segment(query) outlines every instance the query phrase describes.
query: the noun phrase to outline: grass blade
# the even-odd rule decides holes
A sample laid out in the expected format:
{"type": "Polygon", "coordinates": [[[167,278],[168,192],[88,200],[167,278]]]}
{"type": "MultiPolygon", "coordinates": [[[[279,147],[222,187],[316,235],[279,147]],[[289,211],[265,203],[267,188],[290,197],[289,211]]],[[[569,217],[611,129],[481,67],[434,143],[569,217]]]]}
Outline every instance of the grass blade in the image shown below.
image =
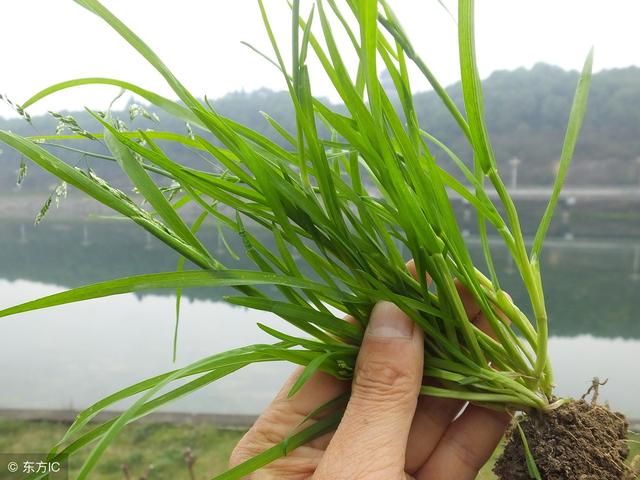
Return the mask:
{"type": "Polygon", "coordinates": [[[590,87],[593,61],[593,49],[591,49],[585,61],[576,89],[560,158],[559,168],[554,184],[551,196],[535,236],[531,251],[531,257],[532,261],[536,261],[542,248],[543,243],[557,204],[572,158],[586,111],[590,87]]]}
{"type": "MultiPolygon", "coordinates": [[[[204,256],[211,258],[210,254],[180,217],[144,168],[139,160],[133,155],[131,151],[116,138],[110,130],[106,129],[104,136],[107,146],[123,170],[137,188],[139,192],[165,222],[184,242],[189,244],[204,256]]],[[[216,263],[212,261],[212,267],[216,263]]]]}
{"type": "Polygon", "coordinates": [[[267,285],[281,285],[298,288],[309,289],[325,294],[348,300],[350,296],[318,283],[298,278],[283,276],[271,273],[241,270],[221,270],[217,271],[198,271],[168,272],[127,277],[93,284],[44,297],[12,307],[0,311],[0,318],[15,314],[92,299],[140,291],[156,289],[167,289],[198,287],[213,287],[267,285]]]}
{"type": "Polygon", "coordinates": [[[319,355],[310,362],[303,370],[299,376],[291,387],[287,395],[289,399],[296,394],[306,383],[311,377],[322,365],[325,361],[329,360],[334,353],[332,352],[326,352],[326,353],[319,355]]]}
{"type": "Polygon", "coordinates": [[[542,477],[532,454],[527,440],[524,432],[518,421],[516,423],[523,446],[527,468],[530,476],[536,480],[542,480],[542,477]]]}
{"type": "Polygon", "coordinates": [[[484,104],[481,84],[477,64],[474,37],[474,0],[459,0],[459,31],[460,63],[463,94],[466,114],[469,123],[470,137],[473,145],[474,155],[478,157],[479,164],[484,174],[492,168],[496,168],[495,158],[491,147],[484,117],[484,104]]]}
{"type": "Polygon", "coordinates": [[[284,456],[289,452],[302,445],[335,429],[339,423],[344,412],[340,410],[314,423],[310,426],[268,449],[220,475],[216,476],[213,480],[236,480],[244,477],[264,466],[284,456]]]}
{"type": "Polygon", "coordinates": [[[167,98],[140,87],[132,83],[116,79],[104,77],[88,77],[84,78],[74,79],[55,84],[38,92],[31,97],[22,105],[24,109],[55,93],[65,89],[86,85],[113,85],[132,92],[138,95],[172,115],[200,128],[204,128],[204,126],[198,117],[192,113],[189,109],[167,98]]]}

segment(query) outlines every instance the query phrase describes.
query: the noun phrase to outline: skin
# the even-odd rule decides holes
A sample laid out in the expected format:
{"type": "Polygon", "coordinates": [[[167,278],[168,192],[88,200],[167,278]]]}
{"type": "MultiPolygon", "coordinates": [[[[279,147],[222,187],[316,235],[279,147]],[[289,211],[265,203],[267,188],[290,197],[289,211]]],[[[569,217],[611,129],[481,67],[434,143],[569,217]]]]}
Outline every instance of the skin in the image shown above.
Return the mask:
{"type": "MultiPolygon", "coordinates": [[[[288,437],[308,414],[320,405],[352,389],[343,418],[336,431],[314,440],[252,474],[250,479],[379,480],[467,480],[474,479],[499,442],[510,420],[509,414],[466,404],[460,401],[420,395],[424,357],[422,331],[399,309],[391,303],[380,302],[373,310],[360,350],[352,383],[340,381],[322,372],[316,373],[295,396],[287,398],[288,391],[302,370],[298,369],[287,381],[279,393],[235,448],[230,459],[230,467],[235,466],[288,437]]],[[[459,292],[470,321],[490,334],[487,322],[471,295],[459,286],[459,292]]],[[[407,268],[415,274],[415,269],[410,262],[407,268]]]]}

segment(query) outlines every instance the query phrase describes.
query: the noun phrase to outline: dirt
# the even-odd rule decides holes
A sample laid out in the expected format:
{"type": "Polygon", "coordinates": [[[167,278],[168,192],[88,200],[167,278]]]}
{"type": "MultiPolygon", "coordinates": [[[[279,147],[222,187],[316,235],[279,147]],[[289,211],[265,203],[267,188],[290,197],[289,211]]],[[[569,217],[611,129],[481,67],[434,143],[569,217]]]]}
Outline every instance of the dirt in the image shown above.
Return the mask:
{"type": "MultiPolygon", "coordinates": [[[[543,480],[631,480],[637,477],[625,463],[629,450],[626,442],[628,427],[626,419],[621,413],[613,412],[604,406],[580,400],[565,404],[549,412],[534,412],[523,417],[520,423],[537,466],[543,480]]],[[[508,434],[504,452],[495,464],[493,471],[502,480],[530,480],[524,454],[524,448],[518,429],[513,425],[508,434]]]]}

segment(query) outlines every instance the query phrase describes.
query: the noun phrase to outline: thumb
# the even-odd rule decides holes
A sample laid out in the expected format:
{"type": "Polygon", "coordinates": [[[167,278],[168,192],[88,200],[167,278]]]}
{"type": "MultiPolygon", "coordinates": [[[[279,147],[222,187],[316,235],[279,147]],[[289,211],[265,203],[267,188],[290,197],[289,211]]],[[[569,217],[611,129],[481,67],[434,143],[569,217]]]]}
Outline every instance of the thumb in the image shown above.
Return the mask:
{"type": "Polygon", "coordinates": [[[374,308],[361,347],[356,364],[351,396],[343,418],[318,467],[314,479],[405,479],[404,469],[407,440],[416,406],[422,379],[424,350],[422,330],[414,325],[411,319],[395,305],[387,302],[380,302],[374,308]]]}

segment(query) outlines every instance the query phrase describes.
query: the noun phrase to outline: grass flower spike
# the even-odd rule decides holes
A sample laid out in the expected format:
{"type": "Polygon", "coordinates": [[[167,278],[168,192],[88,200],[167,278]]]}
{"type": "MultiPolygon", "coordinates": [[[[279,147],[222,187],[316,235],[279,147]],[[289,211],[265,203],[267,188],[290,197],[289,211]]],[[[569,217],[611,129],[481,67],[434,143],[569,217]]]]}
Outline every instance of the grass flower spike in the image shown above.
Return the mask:
{"type": "MultiPolygon", "coordinates": [[[[461,399],[494,409],[547,412],[559,406],[553,394],[553,370],[547,354],[548,323],[539,258],[586,111],[593,55],[589,52],[575,93],[553,193],[532,245],[526,244],[515,205],[501,177],[486,124],[474,42],[474,1],[458,1],[458,38],[464,108],[458,108],[419,55],[386,0],[320,0],[303,16],[298,0],[291,3],[291,58],[285,58],[270,24],[267,5],[258,4],[273,52],[258,52],[280,71],[296,115],[296,128],[291,133],[266,114],[265,119],[282,138],[280,144],[218,113],[210,104],[195,97],[142,39],[96,0],[74,0],[108,24],[162,75],[179,101],[173,101],[125,80],[93,77],[68,80],[41,91],[20,106],[24,109],[61,90],[91,84],[119,86],[191,126],[188,134],[154,131],[132,131],[110,113],[92,112],[104,131],[25,137],[0,130],[0,140],[63,181],[124,216],[172,248],[182,258],[176,271],[121,278],[69,290],[0,311],[2,316],[101,297],[159,288],[181,290],[192,287],[231,287],[237,292],[225,299],[232,304],[272,312],[300,330],[296,336],[260,325],[275,341],[214,354],[188,366],[143,381],[106,397],[82,412],[50,456],[67,456],[90,444],[92,449],[77,478],[89,478],[100,456],[125,425],[252,363],[284,361],[306,366],[291,395],[317,370],[350,380],[363,331],[375,302],[386,300],[399,306],[425,332],[425,377],[433,380],[421,388],[424,395],[461,399]],[[413,100],[408,64],[414,64],[439,97],[467,139],[472,155],[461,157],[419,124],[413,100]],[[111,153],[97,157],[116,161],[140,196],[133,198],[88,171],[68,165],[45,148],[48,141],[85,140],[89,150],[99,142],[111,153]],[[239,236],[254,267],[251,271],[228,268],[199,239],[198,232],[213,220],[229,235],[239,236]],[[502,289],[489,246],[489,235],[498,235],[509,252],[528,294],[530,305],[516,305],[502,289]],[[461,198],[474,207],[485,261],[474,264],[452,203],[461,198]],[[345,106],[340,112],[313,94],[313,82],[307,64],[310,58],[317,60],[345,106]],[[473,296],[492,329],[491,337],[467,319],[459,286],[473,296]],[[184,165],[164,152],[166,142],[181,143],[206,160],[200,168],[184,165]],[[120,415],[104,423],[88,424],[100,412],[129,397],[136,400],[120,415]],[[191,203],[200,211],[196,221],[187,219],[180,209],[191,203]],[[344,61],[344,48],[352,48],[359,62],[355,68],[344,61]],[[379,77],[385,69],[395,90],[383,89],[379,77]],[[415,278],[404,265],[410,258],[415,262],[415,278]],[[353,324],[341,320],[346,314],[356,319],[353,324]],[[269,248],[262,240],[267,237],[277,247],[269,248]],[[338,43],[337,36],[348,38],[347,46],[338,43]]],[[[340,411],[317,422],[310,421],[288,439],[218,478],[239,478],[336,426],[340,420],[340,411]]]]}

